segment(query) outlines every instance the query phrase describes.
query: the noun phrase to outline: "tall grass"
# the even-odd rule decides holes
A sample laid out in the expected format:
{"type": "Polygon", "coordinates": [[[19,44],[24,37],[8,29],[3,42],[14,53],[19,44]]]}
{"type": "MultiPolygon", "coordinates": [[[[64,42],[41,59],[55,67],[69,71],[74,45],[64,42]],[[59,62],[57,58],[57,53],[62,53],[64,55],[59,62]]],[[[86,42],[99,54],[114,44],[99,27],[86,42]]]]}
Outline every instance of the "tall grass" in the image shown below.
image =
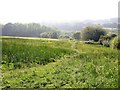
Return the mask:
{"type": "Polygon", "coordinates": [[[3,55],[2,59],[3,69],[5,65],[5,68],[9,68],[11,69],[25,67],[30,67],[32,65],[39,64],[43,65],[48,63],[51,62],[55,62],[55,59],[62,57],[65,55],[70,55],[72,51],[73,50],[70,50],[64,47],[60,47],[60,43],[62,46],[65,42],[56,43],[58,42],[56,40],[56,42],[45,40],[46,41],[40,40],[29,40],[23,39],[7,38],[3,38],[3,39],[2,47],[3,55]]]}
{"type": "Polygon", "coordinates": [[[58,41],[50,40],[41,40],[15,39],[11,39],[3,38],[3,60],[4,64],[3,65],[7,66],[7,64],[12,63],[16,66],[17,61],[21,63],[27,65],[30,61],[32,65],[39,61],[41,62],[45,62],[45,65],[40,65],[33,67],[29,68],[29,67],[12,70],[8,71],[10,68],[6,70],[3,70],[3,77],[2,81],[3,81],[2,87],[5,88],[118,88],[118,76],[119,78],[118,71],[118,53],[120,53],[120,51],[98,45],[92,45],[84,44],[81,42],[75,41],[68,41],[56,40],[58,41]],[[14,57],[10,55],[17,55],[15,56],[19,58],[17,60],[13,58],[14,57]],[[51,62],[48,61],[52,59],[51,58],[57,62],[49,61],[51,62]],[[39,57],[36,61],[35,57],[39,57]],[[26,55],[28,59],[26,59],[26,55]]]}

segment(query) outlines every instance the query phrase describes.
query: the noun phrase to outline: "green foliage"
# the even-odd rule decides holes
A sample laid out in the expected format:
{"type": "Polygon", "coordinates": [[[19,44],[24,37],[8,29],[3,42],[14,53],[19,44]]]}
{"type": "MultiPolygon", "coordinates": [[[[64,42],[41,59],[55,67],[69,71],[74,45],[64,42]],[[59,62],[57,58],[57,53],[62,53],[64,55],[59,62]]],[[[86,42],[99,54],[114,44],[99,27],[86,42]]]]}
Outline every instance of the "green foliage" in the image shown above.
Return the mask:
{"type": "Polygon", "coordinates": [[[99,27],[98,27],[89,26],[85,27],[81,33],[81,36],[82,40],[86,41],[91,40],[98,41],[101,35],[105,35],[106,33],[107,32],[103,29],[99,27]]]}
{"type": "MultiPolygon", "coordinates": [[[[49,57],[49,54],[51,58],[51,59],[57,61],[55,62],[50,62],[45,65],[39,65],[32,67],[28,67],[12,70],[8,69],[3,69],[2,82],[2,88],[39,88],[37,89],[46,88],[118,88],[118,77],[119,79],[118,70],[118,55],[119,51],[114,49],[104,47],[100,45],[88,44],[84,44],[80,42],[76,41],[65,40],[61,40],[37,39],[27,39],[3,38],[3,55],[4,59],[3,60],[4,62],[3,67],[6,68],[7,64],[9,63],[12,68],[13,65],[17,65],[17,67],[21,67],[20,61],[22,56],[23,57],[27,57],[30,59],[24,59],[26,60],[26,64],[32,61],[31,59],[33,56],[33,62],[34,60],[35,55],[37,55],[41,57],[37,61],[41,60],[41,58],[44,58],[44,62],[49,62],[45,58],[49,57]],[[10,61],[10,57],[14,57],[11,55],[15,55],[15,52],[17,52],[16,57],[18,57],[17,61],[10,63],[12,59],[10,61]],[[54,57],[59,57],[57,56],[61,56],[60,58],[56,58],[54,57]],[[15,62],[19,61],[19,63],[15,62]],[[58,53],[60,54],[55,54],[58,53]],[[50,53],[49,52],[50,49],[50,53]]],[[[33,63],[30,64],[34,64],[34,61],[33,63]]]]}
{"type": "Polygon", "coordinates": [[[44,32],[42,33],[40,33],[40,37],[43,38],[50,38],[50,33],[44,32]]]}
{"type": "Polygon", "coordinates": [[[58,31],[54,32],[44,32],[40,34],[40,37],[43,38],[49,38],[58,39],[60,34],[60,32],[56,32],[58,31]]]}
{"type": "Polygon", "coordinates": [[[100,36],[99,43],[104,46],[109,47],[110,47],[110,40],[111,40],[117,36],[116,34],[108,34],[104,36],[102,36],[104,35],[100,36]]]}
{"type": "Polygon", "coordinates": [[[117,35],[113,33],[114,34],[110,34],[111,39],[117,36],[117,35]]]}
{"type": "Polygon", "coordinates": [[[77,32],[73,34],[73,38],[77,40],[80,40],[80,32],[77,32]]]}
{"type": "MultiPolygon", "coordinates": [[[[2,46],[3,53],[2,51],[3,55],[3,58],[2,56],[3,62],[2,62],[5,66],[6,67],[11,67],[11,69],[15,68],[19,68],[27,66],[28,67],[35,64],[39,64],[43,65],[48,63],[51,62],[55,62],[54,58],[55,59],[59,58],[65,55],[69,55],[72,51],[65,48],[63,48],[59,46],[53,45],[56,44],[57,44],[58,40],[57,42],[53,41],[55,42],[48,41],[46,40],[47,41],[39,40],[26,40],[22,39],[8,38],[3,38],[3,43],[2,41],[3,48],[2,46]],[[11,66],[12,64],[12,68],[11,66]],[[52,46],[49,46],[50,45],[52,46]]],[[[62,41],[59,45],[63,45],[62,41]]]]}
{"type": "Polygon", "coordinates": [[[118,36],[114,38],[111,42],[111,46],[113,49],[117,49],[120,50],[120,35],[118,35],[118,36]]]}
{"type": "Polygon", "coordinates": [[[104,35],[100,36],[99,43],[104,46],[109,47],[110,45],[109,41],[111,40],[111,37],[107,35],[103,36],[104,35]]]}
{"type": "Polygon", "coordinates": [[[50,38],[58,39],[59,37],[59,33],[55,32],[53,32],[52,34],[51,32],[50,38]]]}
{"type": "Polygon", "coordinates": [[[14,36],[29,37],[40,37],[40,34],[45,32],[49,33],[53,32],[57,32],[55,28],[51,28],[47,26],[38,24],[39,23],[30,23],[26,24],[16,23],[12,24],[14,23],[8,23],[4,25],[2,29],[2,35],[5,36],[14,36]]]}

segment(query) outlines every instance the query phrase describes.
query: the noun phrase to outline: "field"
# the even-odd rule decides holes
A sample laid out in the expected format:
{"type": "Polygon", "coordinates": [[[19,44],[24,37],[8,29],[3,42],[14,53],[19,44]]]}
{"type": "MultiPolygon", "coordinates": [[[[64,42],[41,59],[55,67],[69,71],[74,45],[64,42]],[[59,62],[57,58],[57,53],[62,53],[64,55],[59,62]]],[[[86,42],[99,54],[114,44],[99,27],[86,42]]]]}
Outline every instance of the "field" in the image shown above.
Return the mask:
{"type": "Polygon", "coordinates": [[[118,88],[118,55],[119,51],[99,45],[89,45],[79,41],[69,40],[46,39],[32,38],[24,38],[6,37],[2,37],[2,88],[118,88]]]}

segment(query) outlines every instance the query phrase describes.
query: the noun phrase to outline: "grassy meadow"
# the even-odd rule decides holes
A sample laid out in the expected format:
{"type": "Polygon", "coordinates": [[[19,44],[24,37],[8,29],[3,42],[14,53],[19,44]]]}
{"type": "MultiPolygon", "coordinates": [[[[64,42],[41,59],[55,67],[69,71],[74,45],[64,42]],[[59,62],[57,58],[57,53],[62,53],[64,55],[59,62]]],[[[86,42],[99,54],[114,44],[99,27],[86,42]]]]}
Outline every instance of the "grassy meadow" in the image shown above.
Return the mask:
{"type": "Polygon", "coordinates": [[[120,53],[120,51],[107,47],[102,46],[100,45],[96,45],[84,44],[83,42],[72,40],[49,39],[31,38],[25,38],[7,37],[3,36],[2,39],[2,88],[118,88],[118,76],[119,78],[118,71],[118,53],[120,53]]]}

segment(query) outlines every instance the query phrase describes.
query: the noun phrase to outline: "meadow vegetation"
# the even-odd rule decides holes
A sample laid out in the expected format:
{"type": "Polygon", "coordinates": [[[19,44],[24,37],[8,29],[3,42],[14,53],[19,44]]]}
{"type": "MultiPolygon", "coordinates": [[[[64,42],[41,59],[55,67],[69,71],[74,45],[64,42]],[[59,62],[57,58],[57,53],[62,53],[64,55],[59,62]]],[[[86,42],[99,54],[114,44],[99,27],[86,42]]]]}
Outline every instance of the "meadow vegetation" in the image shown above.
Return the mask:
{"type": "Polygon", "coordinates": [[[34,39],[22,38],[6,37],[2,37],[2,68],[3,75],[2,80],[2,88],[118,88],[118,76],[119,78],[118,71],[118,53],[120,53],[120,51],[115,49],[96,44],[85,44],[82,42],[74,40],[63,40],[57,39],[59,40],[49,39],[37,39],[39,38],[34,39]]]}
{"type": "Polygon", "coordinates": [[[114,38],[111,42],[111,46],[113,49],[117,49],[120,50],[120,35],[118,35],[118,36],[114,38]]]}

